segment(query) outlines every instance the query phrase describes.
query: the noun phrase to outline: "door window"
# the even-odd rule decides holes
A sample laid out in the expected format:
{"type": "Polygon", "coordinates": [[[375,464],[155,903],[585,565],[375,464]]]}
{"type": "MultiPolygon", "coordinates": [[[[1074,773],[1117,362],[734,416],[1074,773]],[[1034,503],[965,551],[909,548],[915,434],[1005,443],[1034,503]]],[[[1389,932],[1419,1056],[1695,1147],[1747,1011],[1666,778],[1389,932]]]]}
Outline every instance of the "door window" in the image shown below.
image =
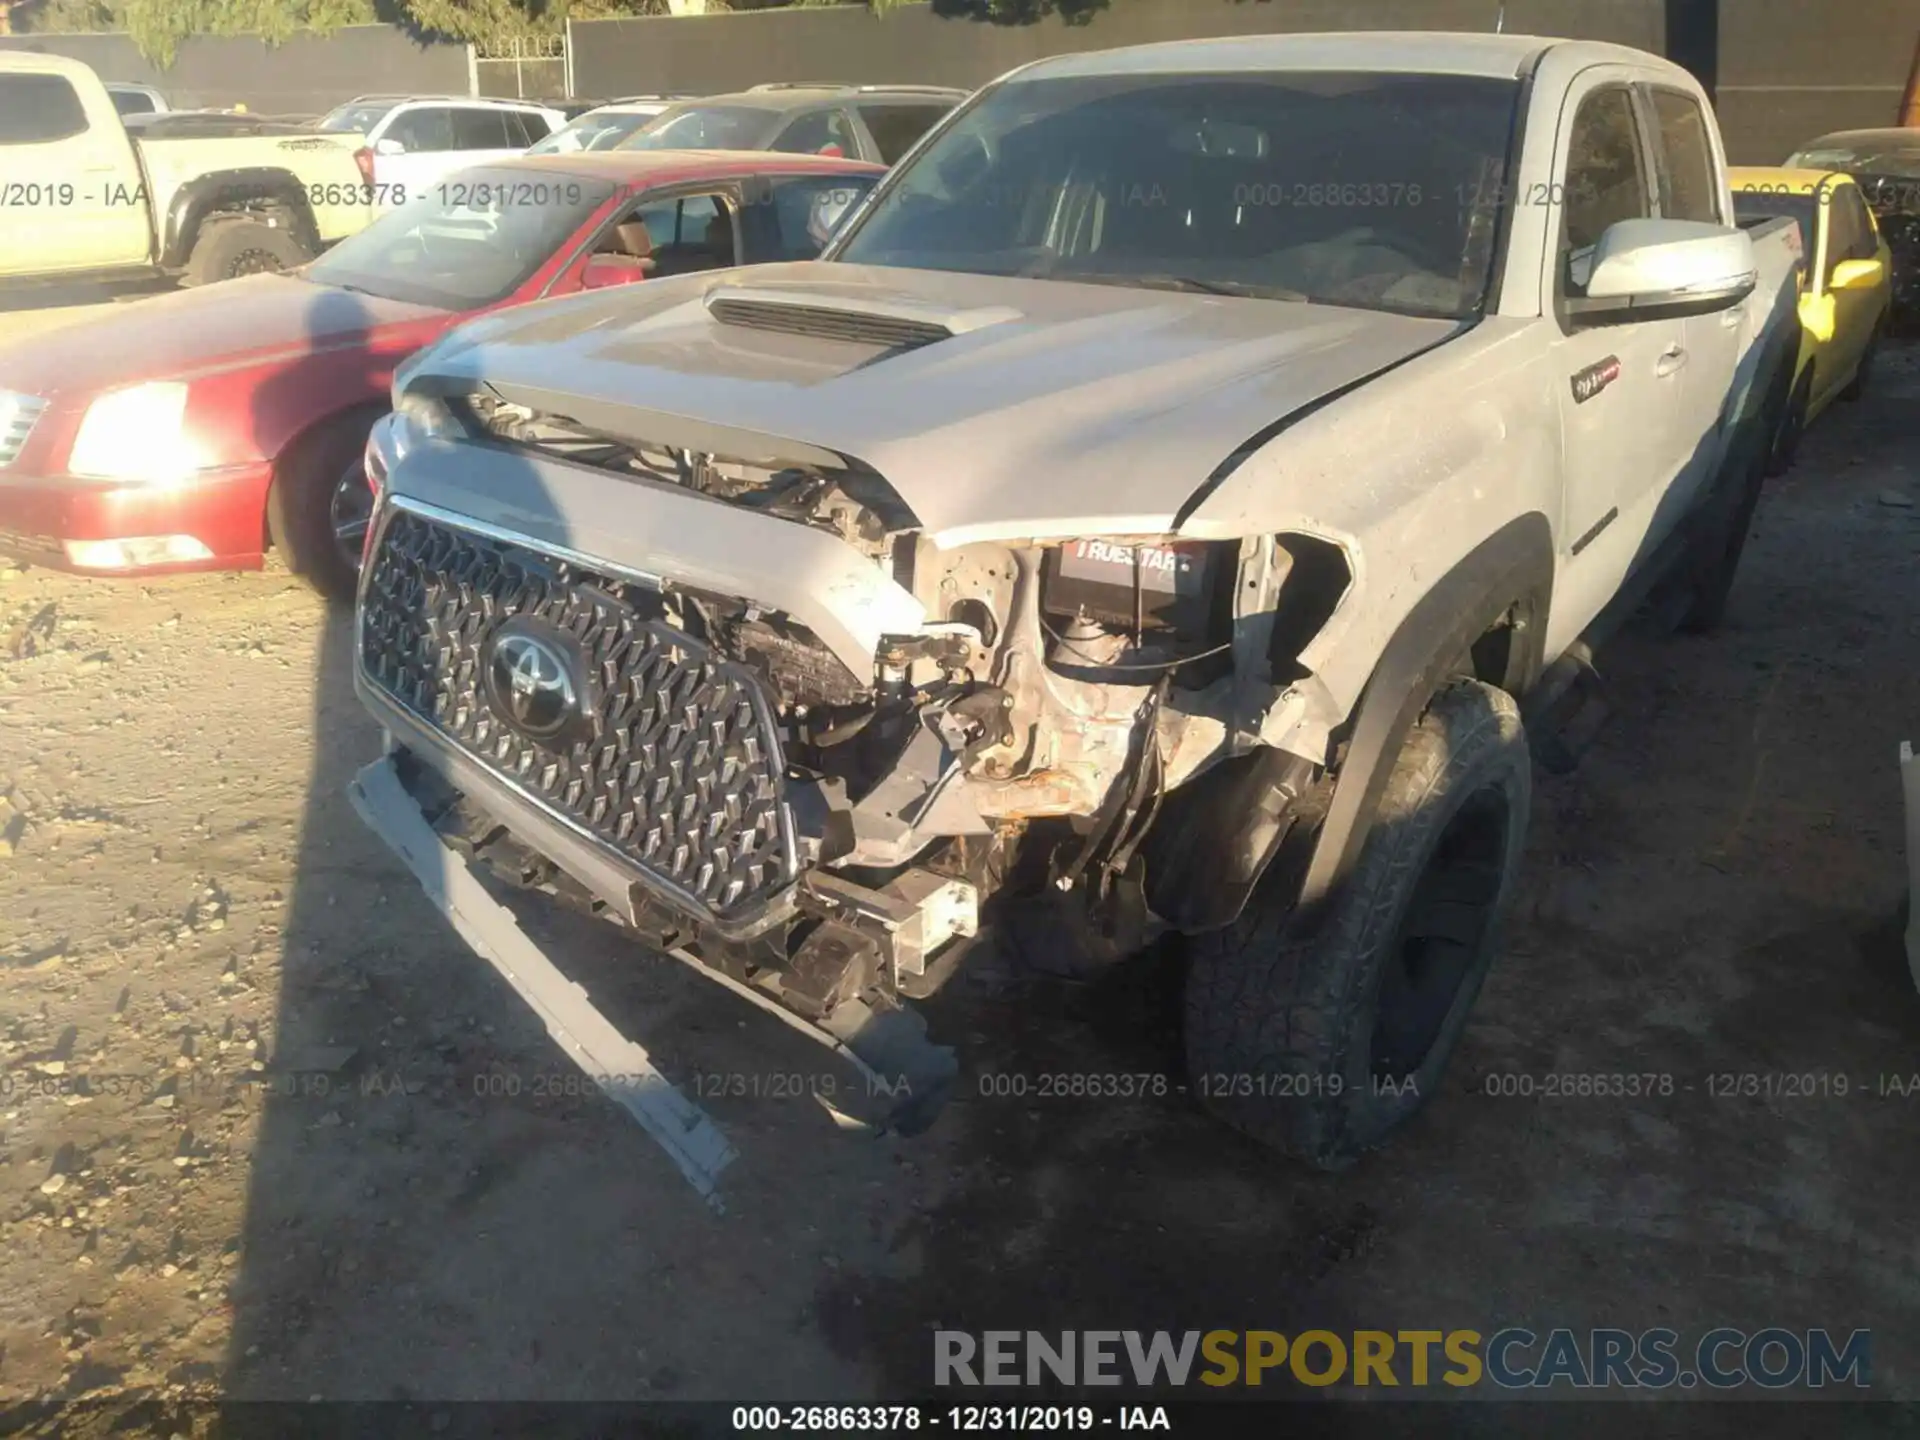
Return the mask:
{"type": "Polygon", "coordinates": [[[1622,220],[1651,217],[1650,195],[1630,92],[1623,87],[1600,90],[1583,99],[1573,125],[1566,178],[1565,238],[1562,249],[1563,265],[1583,259],[1608,227],[1622,220]]]}
{"type": "Polygon", "coordinates": [[[893,165],[928,130],[946,114],[949,107],[914,104],[862,104],[858,110],[875,143],[882,163],[893,165]]]}
{"type": "Polygon", "coordinates": [[[83,107],[71,84],[59,75],[23,73],[0,76],[0,145],[36,144],[62,140],[83,133],[88,127],[83,107]]]}
{"type": "Polygon", "coordinates": [[[815,154],[833,154],[858,158],[860,151],[854,140],[846,116],[837,109],[816,111],[804,115],[792,122],[775,140],[770,148],[780,152],[815,154]]]}
{"type": "Polygon", "coordinates": [[[1651,92],[1656,128],[1656,162],[1662,215],[1669,218],[1722,224],[1711,142],[1701,106],[1688,94],[1662,89],[1651,92]]]}
{"type": "Polygon", "coordinates": [[[405,111],[395,116],[382,138],[397,142],[405,153],[446,151],[455,148],[451,116],[446,106],[428,106],[405,111]]]}
{"type": "Polygon", "coordinates": [[[109,92],[109,97],[117,114],[122,116],[138,114],[148,114],[157,113],[153,97],[143,92],[118,90],[109,92]]]}
{"type": "Polygon", "coordinates": [[[1877,232],[1870,212],[1857,185],[1845,185],[1838,188],[1835,201],[1836,212],[1848,215],[1853,236],[1847,254],[1848,259],[1874,259],[1878,253],[1878,241],[1877,232]]]}
{"type": "Polygon", "coordinates": [[[684,195],[641,206],[628,217],[645,223],[658,276],[732,267],[736,263],[732,211],[723,197],[712,194],[684,195]]]}
{"type": "Polygon", "coordinates": [[[874,184],[874,177],[865,175],[827,176],[776,177],[767,181],[763,192],[750,191],[743,221],[743,264],[816,259],[833,230],[874,184]]]}
{"type": "Polygon", "coordinates": [[[517,147],[509,135],[505,111],[500,109],[472,107],[455,110],[452,115],[453,148],[459,150],[498,150],[524,148],[524,144],[517,147]]]}

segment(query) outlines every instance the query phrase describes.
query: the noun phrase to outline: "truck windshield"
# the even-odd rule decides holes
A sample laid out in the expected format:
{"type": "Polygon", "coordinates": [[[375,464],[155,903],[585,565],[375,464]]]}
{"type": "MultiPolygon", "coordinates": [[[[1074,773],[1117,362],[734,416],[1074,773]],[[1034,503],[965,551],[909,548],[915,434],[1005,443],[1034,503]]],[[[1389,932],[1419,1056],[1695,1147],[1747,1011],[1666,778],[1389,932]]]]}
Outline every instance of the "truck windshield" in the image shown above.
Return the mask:
{"type": "Polygon", "coordinates": [[[332,248],[302,272],[310,280],[396,300],[460,311],[501,301],[529,279],[614,192],[610,184],[556,172],[482,169],[462,172],[432,186],[429,193],[395,209],[332,248]]]}
{"type": "Polygon", "coordinates": [[[1490,281],[1519,87],[1515,81],[1461,76],[1296,72],[1291,73],[1114,75],[1014,80],[989,91],[888,182],[829,258],[848,262],[1272,297],[1455,318],[1480,313],[1490,281]]]}

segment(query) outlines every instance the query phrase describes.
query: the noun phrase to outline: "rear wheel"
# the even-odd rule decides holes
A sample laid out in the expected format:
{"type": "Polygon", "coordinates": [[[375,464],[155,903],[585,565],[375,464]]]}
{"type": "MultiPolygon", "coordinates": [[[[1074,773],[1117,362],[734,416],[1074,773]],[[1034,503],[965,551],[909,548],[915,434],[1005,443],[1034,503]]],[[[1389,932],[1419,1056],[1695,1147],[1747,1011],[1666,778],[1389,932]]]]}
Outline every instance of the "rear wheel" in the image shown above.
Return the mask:
{"type": "Polygon", "coordinates": [[[1320,931],[1306,939],[1290,936],[1291,894],[1257,894],[1237,924],[1194,941],[1185,1000],[1186,1046],[1191,1085],[1207,1106],[1232,1125],[1265,1144],[1324,1168],[1338,1168],[1385,1142],[1433,1096],[1492,960],[1523,847],[1530,805],[1531,770],[1517,705],[1507,693],[1477,681],[1459,681],[1437,694],[1410,733],[1394,766],[1360,859],[1320,931]]]}
{"type": "Polygon", "coordinates": [[[272,225],[252,216],[236,216],[228,218],[211,218],[202,225],[187,264],[185,280],[188,285],[201,285],[257,273],[273,273],[298,266],[313,258],[285,225],[272,225]]]}
{"type": "Polygon", "coordinates": [[[268,527],[273,544],[282,551],[290,568],[331,599],[351,602],[356,587],[364,538],[374,499],[364,470],[363,453],[376,414],[362,413],[338,417],[309,432],[280,459],[268,499],[268,527]]]}

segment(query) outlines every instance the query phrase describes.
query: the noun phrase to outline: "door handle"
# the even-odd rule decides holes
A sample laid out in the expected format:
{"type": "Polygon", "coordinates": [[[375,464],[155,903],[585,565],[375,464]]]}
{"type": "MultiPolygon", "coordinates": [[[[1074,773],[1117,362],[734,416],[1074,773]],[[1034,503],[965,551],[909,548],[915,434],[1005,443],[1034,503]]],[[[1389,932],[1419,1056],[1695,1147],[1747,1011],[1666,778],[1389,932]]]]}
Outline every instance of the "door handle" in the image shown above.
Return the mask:
{"type": "Polygon", "coordinates": [[[1723,328],[1736,328],[1744,322],[1747,307],[1743,304],[1734,306],[1722,312],[1720,318],[1720,323],[1723,328]]]}
{"type": "Polygon", "coordinates": [[[1682,368],[1686,362],[1687,354],[1684,348],[1677,344],[1672,344],[1662,353],[1656,364],[1656,375],[1663,377],[1670,376],[1682,368]]]}

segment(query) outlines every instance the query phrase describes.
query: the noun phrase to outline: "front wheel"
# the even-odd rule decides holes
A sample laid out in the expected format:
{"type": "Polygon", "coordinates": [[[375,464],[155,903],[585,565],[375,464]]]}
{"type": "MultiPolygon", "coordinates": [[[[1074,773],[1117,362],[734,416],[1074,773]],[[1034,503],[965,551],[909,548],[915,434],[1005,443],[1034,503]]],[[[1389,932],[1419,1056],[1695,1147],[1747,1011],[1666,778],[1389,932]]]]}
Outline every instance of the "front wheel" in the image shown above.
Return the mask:
{"type": "Polygon", "coordinates": [[[268,498],[268,528],[273,544],[285,554],[289,567],[330,599],[351,603],[356,588],[364,540],[374,498],[364,470],[363,453],[375,416],[367,412],[338,417],[309,432],[280,459],[268,498]]]}
{"type": "Polygon", "coordinates": [[[186,266],[185,283],[191,287],[258,273],[273,273],[296,267],[313,258],[287,227],[246,215],[228,218],[210,217],[203,225],[195,241],[186,266]]]}
{"type": "Polygon", "coordinates": [[[1191,1086],[1210,1110],[1254,1139],[1322,1168],[1335,1170],[1386,1141],[1431,1098],[1489,968],[1520,861],[1530,808],[1531,770],[1518,707],[1511,696],[1482,682],[1461,680],[1438,693],[1410,732],[1392,770],[1360,859],[1318,933],[1305,939],[1289,935],[1292,895],[1258,893],[1236,925],[1195,939],[1185,995],[1185,1037],[1191,1086]]]}

